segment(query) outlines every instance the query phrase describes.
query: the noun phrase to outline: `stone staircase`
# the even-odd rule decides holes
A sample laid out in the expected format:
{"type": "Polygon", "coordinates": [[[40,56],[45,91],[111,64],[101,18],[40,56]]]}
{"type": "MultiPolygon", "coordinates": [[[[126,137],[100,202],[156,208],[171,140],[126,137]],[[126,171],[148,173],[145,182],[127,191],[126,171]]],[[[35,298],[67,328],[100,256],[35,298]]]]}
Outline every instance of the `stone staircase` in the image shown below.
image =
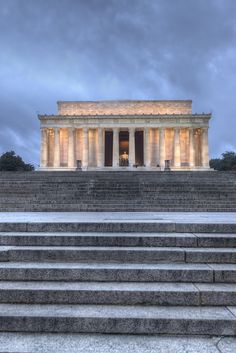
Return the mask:
{"type": "Polygon", "coordinates": [[[236,332],[236,223],[225,222],[212,223],[200,221],[168,222],[161,220],[122,220],[94,221],[46,221],[0,222],[0,331],[72,333],[80,332],[95,333],[157,334],[182,335],[211,335],[234,336],[236,332]]]}
{"type": "Polygon", "coordinates": [[[26,173],[6,172],[0,172],[0,211],[127,211],[236,211],[236,172],[141,172],[137,171],[131,172],[116,171],[112,172],[90,172],[30,172],[26,173]]]}

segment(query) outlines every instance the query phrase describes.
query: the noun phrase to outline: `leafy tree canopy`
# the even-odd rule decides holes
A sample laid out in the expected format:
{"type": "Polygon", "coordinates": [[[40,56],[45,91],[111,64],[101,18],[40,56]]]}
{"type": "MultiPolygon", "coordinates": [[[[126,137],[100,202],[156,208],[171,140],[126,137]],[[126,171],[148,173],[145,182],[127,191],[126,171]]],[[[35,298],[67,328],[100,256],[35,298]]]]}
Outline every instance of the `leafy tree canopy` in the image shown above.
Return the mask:
{"type": "Polygon", "coordinates": [[[0,171],[30,171],[34,170],[34,166],[30,164],[26,164],[22,159],[20,156],[16,155],[14,151],[10,151],[5,153],[0,156],[0,171]]]}
{"type": "Polygon", "coordinates": [[[226,151],[226,152],[222,154],[222,158],[212,159],[210,161],[210,167],[220,171],[236,171],[236,153],[231,151],[226,151]]]}

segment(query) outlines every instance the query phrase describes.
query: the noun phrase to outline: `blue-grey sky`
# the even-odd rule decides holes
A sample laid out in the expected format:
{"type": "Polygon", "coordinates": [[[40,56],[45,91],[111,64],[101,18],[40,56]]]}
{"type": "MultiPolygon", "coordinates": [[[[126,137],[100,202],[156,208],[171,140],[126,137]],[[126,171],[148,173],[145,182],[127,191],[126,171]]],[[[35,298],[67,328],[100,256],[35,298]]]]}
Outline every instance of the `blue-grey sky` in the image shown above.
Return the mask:
{"type": "Polygon", "coordinates": [[[236,150],[236,0],[0,0],[0,153],[13,149],[27,161],[37,165],[39,161],[39,124],[36,113],[56,113],[56,100],[139,99],[192,99],[194,112],[212,112],[213,116],[209,133],[211,157],[218,156],[226,150],[236,150]]]}

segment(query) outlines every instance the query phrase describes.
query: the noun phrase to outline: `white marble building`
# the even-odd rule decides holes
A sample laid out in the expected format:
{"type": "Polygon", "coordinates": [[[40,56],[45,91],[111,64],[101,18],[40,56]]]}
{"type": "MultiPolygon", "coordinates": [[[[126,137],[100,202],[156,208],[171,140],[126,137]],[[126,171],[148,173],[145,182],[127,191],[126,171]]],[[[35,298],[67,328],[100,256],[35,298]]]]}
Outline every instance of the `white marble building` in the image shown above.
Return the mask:
{"type": "Polygon", "coordinates": [[[81,166],[83,170],[111,170],[115,169],[132,170],[164,170],[168,164],[172,170],[209,170],[208,135],[209,121],[212,114],[192,114],[192,100],[169,101],[130,101],[58,102],[58,115],[39,115],[41,134],[41,155],[40,170],[74,170],[81,166]]]}

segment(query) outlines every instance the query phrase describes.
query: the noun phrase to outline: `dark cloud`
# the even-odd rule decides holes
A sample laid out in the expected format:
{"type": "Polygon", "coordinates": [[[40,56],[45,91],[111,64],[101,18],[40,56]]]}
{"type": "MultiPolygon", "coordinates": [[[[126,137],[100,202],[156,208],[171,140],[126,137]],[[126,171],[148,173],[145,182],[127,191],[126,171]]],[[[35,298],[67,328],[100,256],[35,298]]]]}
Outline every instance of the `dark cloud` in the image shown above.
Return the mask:
{"type": "Polygon", "coordinates": [[[39,125],[36,113],[56,113],[56,100],[106,99],[193,99],[195,112],[213,111],[210,134],[211,155],[216,156],[227,149],[236,150],[235,133],[236,129],[235,108],[236,76],[236,0],[80,0],[0,0],[0,153],[7,150],[14,149],[28,161],[38,164],[39,146],[39,125]]]}

